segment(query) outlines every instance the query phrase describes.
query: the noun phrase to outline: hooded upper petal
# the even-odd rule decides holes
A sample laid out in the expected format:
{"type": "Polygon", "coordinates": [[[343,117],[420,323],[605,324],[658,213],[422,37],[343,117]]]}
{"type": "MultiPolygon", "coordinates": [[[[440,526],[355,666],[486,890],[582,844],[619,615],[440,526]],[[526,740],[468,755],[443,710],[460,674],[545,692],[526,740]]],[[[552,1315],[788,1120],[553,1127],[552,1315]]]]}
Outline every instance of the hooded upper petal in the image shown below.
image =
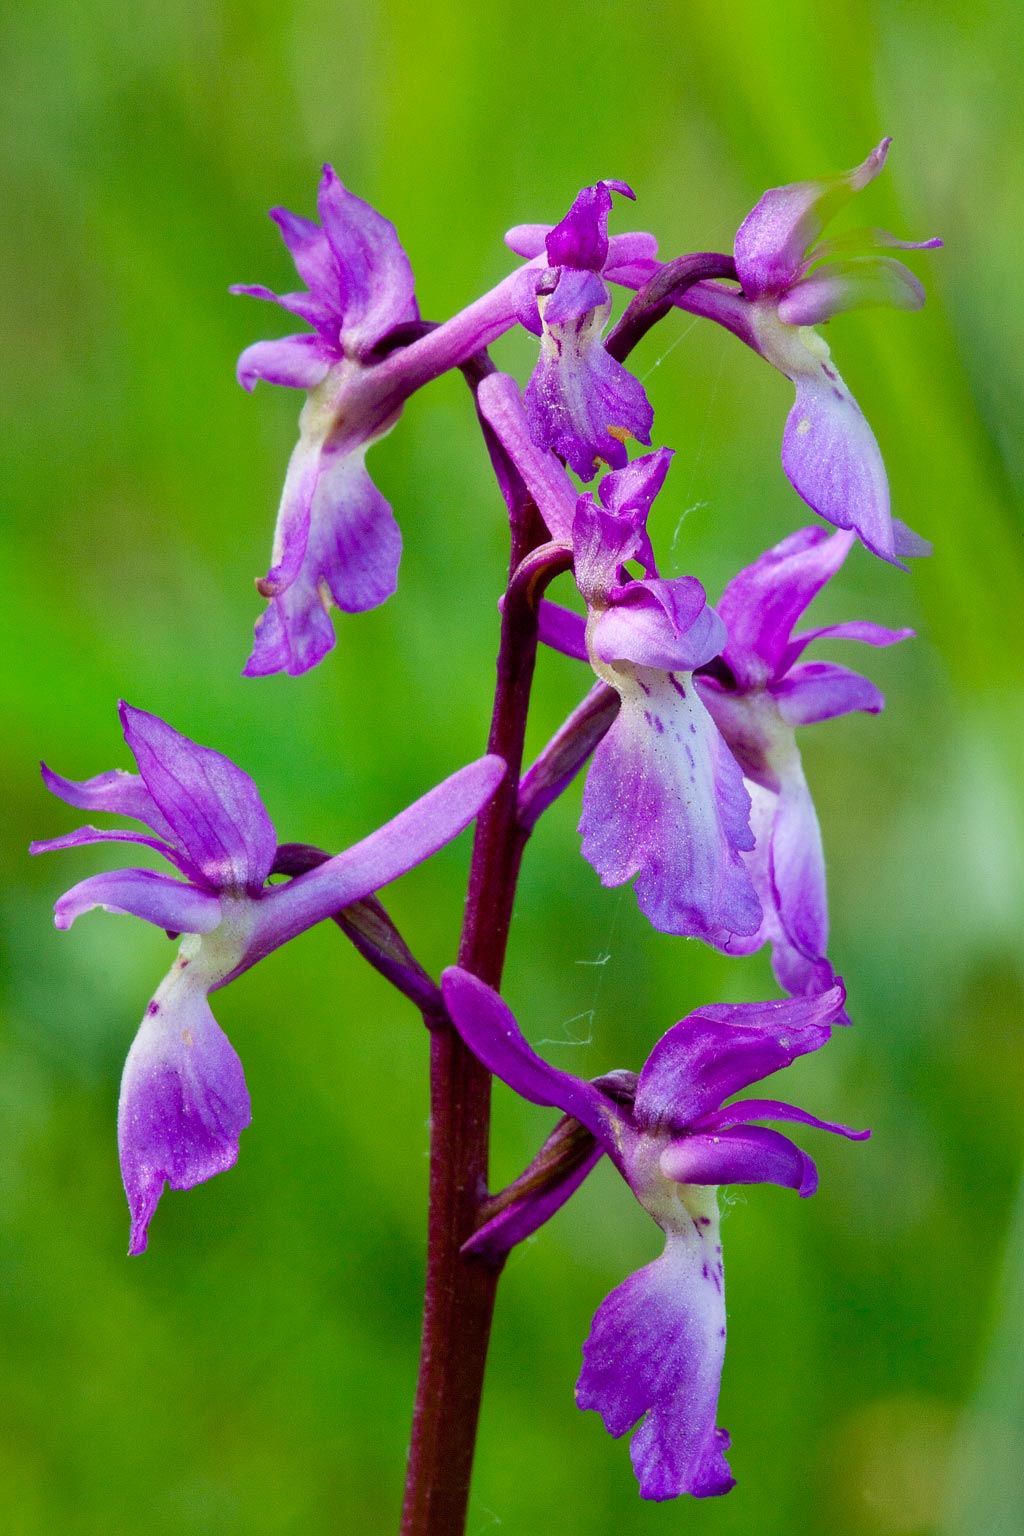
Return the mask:
{"type": "Polygon", "coordinates": [[[672,1027],[656,1044],[640,1074],[634,1106],[634,1121],[642,1130],[685,1130],[701,1116],[717,1109],[736,1092],[790,1064],[797,1057],[820,1048],[826,1042],[845,999],[841,983],[818,996],[736,1005],[716,1005],[699,1009],[672,1027]]]}
{"type": "Polygon", "coordinates": [[[925,303],[925,290],[920,281],[905,264],[891,257],[859,256],[830,262],[798,281],[779,301],[778,316],[785,323],[797,326],[812,326],[827,321],[839,314],[861,308],[882,306],[911,311],[919,310],[925,303]]]}
{"type": "Polygon", "coordinates": [[[155,716],[122,703],[120,710],[125,739],[136,760],[144,782],[183,851],[207,884],[214,889],[231,888],[259,891],[268,875],[276,852],[277,836],[252,778],[223,755],[190,740],[155,716]]]}
{"type": "Polygon", "coordinates": [[[799,275],[806,254],[826,226],[844,204],[878,175],[884,164],[891,138],[885,138],[857,168],[832,177],[768,189],[744,220],[736,235],[734,254],[739,278],[748,299],[781,292],[799,275]]]}
{"type": "Polygon", "coordinates": [[[150,1004],[124,1065],[118,1114],[118,1136],[122,1175],[131,1214],[130,1255],[146,1249],[149,1224],[164,1188],[188,1189],[233,1166],[238,1156],[238,1137],[251,1120],[249,1096],[239,1058],[212,1015],[202,986],[189,980],[189,973],[177,964],[150,1004]]]}
{"type": "Polygon", "coordinates": [[[661,1170],[667,1178],[689,1185],[709,1185],[770,1183],[796,1190],[803,1198],[814,1194],[819,1180],[813,1160],[784,1135],[763,1127],[744,1126],[705,1134],[699,1133],[672,1140],[661,1155],[661,1170]]]}
{"type": "Polygon", "coordinates": [[[884,697],[872,681],[842,666],[831,662],[813,661],[793,666],[786,676],[773,685],[772,692],[782,718],[788,725],[795,727],[838,717],[854,711],[877,713],[884,707],[884,697]]]}
{"type": "Polygon", "coordinates": [[[621,181],[604,180],[582,189],[564,219],[546,234],[544,243],[550,267],[564,266],[596,272],[603,270],[609,251],[607,225],[612,203],[612,190],[635,201],[635,194],[627,184],[621,181]]]}
{"type": "Polygon", "coordinates": [[[324,233],[335,264],[342,321],[341,336],[348,355],[364,356],[396,325],[418,318],[412,269],[392,223],[345,188],[330,165],[325,165],[318,195],[318,208],[324,233]]]}
{"type": "Polygon", "coordinates": [[[307,390],[317,387],[326,378],[334,360],[316,336],[300,334],[252,344],[240,355],[236,368],[239,383],[250,393],[258,381],[307,390]]]}

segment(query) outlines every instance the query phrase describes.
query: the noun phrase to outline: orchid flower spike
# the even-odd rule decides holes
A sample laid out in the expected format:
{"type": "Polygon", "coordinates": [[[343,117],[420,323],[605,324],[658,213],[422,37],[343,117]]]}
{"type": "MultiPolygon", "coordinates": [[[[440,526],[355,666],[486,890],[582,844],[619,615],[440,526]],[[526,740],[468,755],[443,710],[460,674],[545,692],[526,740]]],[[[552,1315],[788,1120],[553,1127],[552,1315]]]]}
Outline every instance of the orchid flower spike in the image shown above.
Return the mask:
{"type": "Polygon", "coordinates": [[[602,479],[598,502],[589,493],[579,498],[571,532],[576,582],[588,608],[586,621],[550,602],[542,603],[540,633],[546,644],[590,662],[595,674],[619,694],[619,713],[596,750],[585,782],[581,820],[582,852],[608,887],[633,879],[640,909],[657,929],[731,947],[724,934],[754,935],[762,923],[762,910],[743,857],[754,849],[749,796],[740,770],[694,684],[693,673],[716,658],[726,643],[726,630],[695,577],[659,578],[645,522],[670,466],[672,450],[661,449],[602,479]],[[646,574],[634,580],[625,569],[629,561],[638,561],[646,574]]]}
{"type": "Polygon", "coordinates": [[[601,340],[611,311],[611,299],[603,274],[609,265],[610,245],[607,228],[613,190],[633,200],[636,194],[622,181],[600,181],[581,190],[565,218],[545,235],[547,268],[531,267],[522,272],[517,292],[519,316],[524,326],[541,339],[540,357],[526,389],[525,404],[533,438],[541,447],[554,449],[583,481],[589,481],[603,464],[622,469],[627,461],[626,441],[631,438],[650,446],[653,410],[639,381],[605,351],[601,340]]]}
{"type": "Polygon", "coordinates": [[[80,809],[112,813],[141,821],[149,831],[87,827],[30,846],[33,854],[105,841],[138,843],[160,852],[184,879],[134,867],[88,877],[55,902],[55,925],[63,930],[93,907],[140,918],[184,938],[171,969],[150,1002],[124,1065],[118,1115],[119,1158],[131,1215],[130,1254],[145,1251],[149,1224],[164,1187],[187,1189],[235,1165],[240,1132],[251,1122],[249,1097],[240,1060],[210,1011],[208,996],[288,940],[403,874],[449,841],[476,816],[506,772],[502,759],[490,755],[460,770],[361,842],[285,885],[265,886],[278,848],[275,831],[252,778],[221,754],[196,744],[155,716],[121,704],[123,732],[139,771],[135,774],[114,770],[80,783],[62,778],[43,765],[43,781],[54,795],[80,809]]]}
{"type": "Polygon", "coordinates": [[[773,969],[780,984],[792,995],[817,993],[833,984],[834,974],[827,960],[828,922],[824,858],[818,821],[802,768],[795,728],[856,711],[879,713],[885,701],[874,683],[836,663],[800,660],[807,646],[817,639],[847,639],[884,647],[913,636],[911,629],[894,630],[863,620],[792,632],[807,606],[841,566],[853,544],[853,533],[809,527],[789,536],[740,573],[729,584],[716,608],[729,636],[721,655],[695,678],[700,696],[742,769],[751,799],[755,848],[744,856],[763,909],[763,923],[753,935],[732,934],[722,945],[732,953],[748,954],[771,941],[773,969]]]}
{"type": "MultiPolygon", "coordinates": [[[[614,1290],[600,1305],[583,1348],[584,1364],[576,1386],[577,1404],[600,1413],[607,1431],[617,1438],[637,1426],[630,1448],[642,1498],[664,1500],[688,1493],[701,1497],[726,1493],[734,1484],[725,1456],[730,1435],[715,1424],[727,1329],[717,1190],[719,1185],[773,1183],[810,1196],[818,1186],[815,1165],[789,1138],[756,1122],[796,1122],[859,1140],[871,1134],[826,1121],[775,1099],[725,1100],[824,1044],[844,1004],[842,984],[807,999],[702,1008],[673,1026],[656,1044],[638,1077],[620,1071],[594,1084],[552,1067],[534,1052],[500,996],[465,971],[452,967],[441,979],[445,1000],[458,1033],[485,1066],[531,1103],[557,1107],[585,1127],[665,1234],[665,1252],[614,1290]]],[[[558,1191],[538,1190],[533,1197],[535,1221],[521,1202],[512,1216],[517,1242],[549,1218],[580,1181],[576,1172],[558,1191]]],[[[479,1250],[501,1242],[501,1213],[470,1242],[479,1250]]]]}

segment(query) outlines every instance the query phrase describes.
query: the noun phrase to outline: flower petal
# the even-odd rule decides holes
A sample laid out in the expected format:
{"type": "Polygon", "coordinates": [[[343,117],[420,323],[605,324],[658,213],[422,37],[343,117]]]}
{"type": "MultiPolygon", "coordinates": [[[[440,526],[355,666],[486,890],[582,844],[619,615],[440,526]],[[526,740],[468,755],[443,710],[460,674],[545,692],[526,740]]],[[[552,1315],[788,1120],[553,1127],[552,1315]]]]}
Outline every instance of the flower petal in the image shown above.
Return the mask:
{"type": "Polygon", "coordinates": [[[334,604],[346,612],[361,612],[379,605],[395,592],[402,539],[389,505],[368,474],[365,464],[366,443],[350,451],[321,451],[307,528],[289,522],[283,534],[280,564],[272,569],[271,605],[257,623],[254,648],[244,670],[246,676],[260,676],[282,671],[298,676],[316,665],[336,644],[328,609],[334,604]],[[294,576],[295,551],[301,552],[294,576]]]}
{"type": "Polygon", "coordinates": [[[768,1099],[751,1099],[738,1101],[706,1116],[694,1123],[693,1130],[703,1132],[724,1130],[762,1120],[794,1122],[831,1132],[856,1141],[870,1139],[871,1130],[855,1130],[842,1124],[820,1119],[795,1106],[780,1101],[768,1099]]]}
{"type": "Polygon", "coordinates": [[[849,621],[799,632],[793,636],[786,648],[779,666],[779,673],[786,673],[810,643],[820,639],[833,639],[852,640],[878,647],[885,647],[915,636],[915,630],[908,628],[893,629],[868,621],[849,621]]]}
{"type": "Polygon", "coordinates": [[[640,1129],[684,1131],[701,1116],[719,1108],[725,1099],[790,1064],[796,1057],[819,1049],[828,1039],[845,997],[841,983],[814,997],[732,1005],[714,1005],[697,1010],[672,1027],[656,1044],[640,1074],[634,1106],[634,1121],[640,1129]]]}
{"type": "Polygon", "coordinates": [[[317,223],[281,207],[270,210],[270,216],[278,226],[285,244],[294,262],[299,275],[316,300],[334,314],[336,322],[340,322],[344,306],[344,297],[335,260],[324,231],[317,223]]]}
{"type": "Polygon", "coordinates": [[[844,382],[829,361],[825,344],[816,332],[794,331],[783,368],[796,386],[796,401],[789,414],[784,431],[782,458],[784,470],[799,495],[820,515],[839,528],[853,529],[868,549],[891,564],[902,565],[891,515],[888,483],[884,464],[876,438],[844,382]]]}
{"type": "Polygon", "coordinates": [[[812,600],[841,566],[853,544],[853,535],[842,532],[830,535],[821,527],[808,527],[791,534],[737,574],[727,585],[716,608],[729,634],[723,657],[740,686],[746,688],[761,686],[784,669],[792,628],[812,600]]]}
{"type": "Polygon", "coordinates": [[[51,839],[37,840],[30,844],[29,851],[32,855],[103,842],[126,842],[150,847],[166,858],[186,875],[194,875],[195,871],[190,861],[183,859],[178,850],[167,843],[148,835],[120,829],[103,829],[87,826],[51,839]]]}
{"type": "Polygon", "coordinates": [[[764,294],[783,292],[800,272],[804,257],[825,226],[851,197],[874,179],[882,169],[891,139],[885,138],[861,165],[846,173],[824,179],[785,185],[768,190],[742,222],[735,238],[734,253],[739,278],[747,297],[754,300],[764,294]]]}
{"type": "Polygon", "coordinates": [[[542,643],[567,656],[582,661],[590,661],[586,643],[586,623],[582,616],[546,599],[542,599],[539,609],[539,638],[542,643]]]}
{"type": "MultiPolygon", "coordinates": [[[[773,969],[781,985],[792,995],[812,995],[833,984],[835,978],[826,958],[829,928],[825,864],[820,830],[815,808],[797,755],[781,777],[781,794],[771,797],[775,803],[767,844],[768,879],[771,892],[767,937],[771,937],[773,969]]],[[[845,1013],[839,1013],[835,1022],[847,1023],[845,1013]]]]}
{"type": "Polygon", "coordinates": [[[660,1167],[665,1176],[682,1184],[709,1185],[771,1183],[794,1189],[804,1198],[817,1190],[818,1178],[814,1161],[783,1134],[760,1127],[746,1126],[717,1133],[687,1135],[671,1141],[661,1156],[660,1167]]]}
{"type": "Polygon", "coordinates": [[[235,1165],[240,1132],[251,1123],[250,1103],[240,1059],[214,1019],[204,993],[176,967],[150,1004],[127,1058],[122,1079],[118,1116],[118,1135],[122,1175],[131,1214],[130,1255],[145,1252],[149,1224],[166,1182],[173,1189],[188,1189],[235,1165]]]}
{"type": "Polygon", "coordinates": [[[609,310],[608,300],[602,303],[594,285],[603,286],[593,274],[562,267],[556,290],[543,309],[544,330],[539,360],[527,386],[525,404],[532,437],[542,447],[555,449],[584,481],[591,479],[602,460],[615,469],[624,467],[628,459],[624,441],[630,437],[649,446],[654,412],[639,381],[605,351],[601,339],[609,310]]]}
{"type": "Polygon", "coordinates": [[[873,682],[848,669],[831,662],[809,662],[797,665],[783,678],[772,686],[771,691],[783,719],[791,726],[799,726],[837,717],[855,711],[878,713],[884,706],[884,697],[873,682]]]}
{"type": "Polygon", "coordinates": [[[588,493],[578,499],[573,524],[574,575],[578,589],[591,610],[606,607],[613,593],[627,575],[626,562],[640,555],[647,543],[646,530],[632,519],[619,516],[600,507],[588,493]]]}
{"type": "Polygon", "coordinates": [[[599,1411],[607,1431],[618,1439],[646,1414],[631,1443],[631,1457],[644,1499],[665,1500],[686,1493],[701,1497],[726,1493],[734,1483],[723,1453],[729,1448],[729,1435],[715,1425],[725,1344],[725,1312],[716,1222],[704,1229],[694,1223],[685,1231],[670,1234],[663,1255],[631,1276],[600,1304],[583,1349],[584,1363],[575,1391],[579,1408],[599,1411]]]}
{"type": "Polygon", "coordinates": [[[577,494],[563,467],[552,453],[538,446],[533,439],[516,380],[498,371],[482,380],[477,391],[477,402],[480,411],[517,467],[553,538],[567,542],[571,540],[577,494]]]}
{"type": "Polygon", "coordinates": [[[394,326],[418,318],[413,271],[392,223],[345,188],[330,165],[325,165],[318,195],[318,208],[323,228],[337,267],[343,318],[341,332],[347,354],[365,356],[394,326]]]}
{"type": "Polygon", "coordinates": [[[84,781],[73,781],[57,775],[42,762],[41,773],[46,788],[64,802],[81,809],[131,817],[142,821],[161,837],[170,838],[173,833],[139,775],[120,770],[111,770],[84,781]]]}
{"type": "Polygon", "coordinates": [[[317,336],[301,334],[273,340],[257,342],[243,351],[236,366],[238,381],[250,393],[260,380],[273,384],[309,390],[323,382],[334,361],[317,336]]]}
{"type": "Polygon", "coordinates": [[[612,189],[635,201],[634,192],[624,182],[600,181],[582,189],[564,219],[549,232],[545,242],[548,261],[552,267],[562,266],[601,272],[608,255],[608,217],[612,204],[612,189]]]}
{"type": "Polygon", "coordinates": [[[580,823],[583,855],[598,872],[604,885],[616,886],[636,875],[635,893],[641,910],[660,931],[701,937],[712,943],[721,928],[739,934],[755,932],[761,920],[760,908],[739,852],[754,845],[748,822],[750,802],[737,765],[697,695],[690,676],[622,666],[608,670],[606,678],[621,696],[621,711],[597,749],[587,777],[580,823]]]}
{"type": "Polygon", "coordinates": [[[452,1020],[462,1039],[482,1064],[528,1102],[561,1109],[584,1125],[618,1164],[619,1158],[614,1132],[616,1121],[613,1104],[594,1085],[549,1065],[528,1044],[507,1004],[492,988],[459,967],[449,967],[442,975],[442,992],[452,1020]]]}
{"type": "MultiPolygon", "coordinates": [[[[660,448],[651,454],[640,456],[622,469],[610,472],[602,479],[599,489],[600,502],[607,511],[632,519],[638,527],[646,527],[646,522],[654,501],[662,488],[674,455],[674,449],[660,448]]],[[[649,576],[656,574],[652,555],[646,572],[649,576]]]]}
{"type": "Polygon", "coordinates": [[[244,888],[253,893],[261,888],[276,856],[277,836],[252,778],[219,752],[198,745],[155,716],[122,703],[119,708],[126,741],[133,754],[148,789],[174,833],[175,841],[212,888],[244,888]]]}
{"type": "Polygon", "coordinates": [[[490,754],[460,769],[370,835],[348,849],[288,883],[264,890],[256,907],[255,920],[243,960],[225,980],[241,973],[274,949],[348,905],[380,889],[425,860],[460,833],[491,798],[507,772],[503,759],[490,754]]]}
{"type": "Polygon", "coordinates": [[[316,329],[327,354],[336,359],[341,357],[339,334],[339,319],[336,310],[307,293],[292,293],[279,295],[263,285],[253,284],[232,284],[227,291],[235,296],[247,296],[278,304],[287,311],[306,321],[316,329]]]}
{"type": "Polygon", "coordinates": [[[826,321],[839,314],[860,308],[882,306],[915,312],[924,305],[926,294],[920,280],[901,262],[891,257],[863,256],[833,261],[800,280],[781,297],[778,308],[779,318],[785,323],[798,326],[812,326],[826,321]]]}
{"type": "Polygon", "coordinates": [[[591,641],[595,657],[608,664],[625,661],[644,668],[690,672],[717,656],[726,642],[725,626],[707,604],[703,586],[694,578],[685,576],[668,579],[653,578],[635,582],[618,589],[613,605],[600,614],[592,626],[591,641]]]}
{"type": "Polygon", "coordinates": [[[217,896],[192,885],[152,871],[130,868],[95,875],[81,881],[61,896],[55,904],[55,926],[67,930],[78,916],[98,906],[114,914],[135,916],[173,933],[209,933],[222,922],[222,908],[217,896]]]}

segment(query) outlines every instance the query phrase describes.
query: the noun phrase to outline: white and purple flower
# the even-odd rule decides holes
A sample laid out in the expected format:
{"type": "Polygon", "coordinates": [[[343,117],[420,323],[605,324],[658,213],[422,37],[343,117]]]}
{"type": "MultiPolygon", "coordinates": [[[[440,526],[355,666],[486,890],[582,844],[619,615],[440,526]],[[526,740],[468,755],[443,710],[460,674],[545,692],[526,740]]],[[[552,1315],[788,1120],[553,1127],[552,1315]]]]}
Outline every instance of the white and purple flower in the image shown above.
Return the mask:
{"type": "Polygon", "coordinates": [[[877,713],[885,706],[881,693],[871,681],[833,662],[800,660],[809,643],[819,639],[850,639],[876,646],[889,646],[913,635],[912,629],[893,630],[862,620],[794,632],[793,628],[812,600],[841,566],[853,544],[853,534],[811,527],[795,532],[742,571],[728,584],[716,609],[729,637],[719,657],[696,678],[698,692],[743,772],[751,799],[755,848],[744,856],[764,913],[761,925],[752,935],[734,931],[717,942],[732,953],[748,954],[771,941],[773,969],[780,984],[792,995],[816,993],[833,984],[833,971],[827,959],[828,921],[824,856],[816,812],[803,772],[795,728],[855,711],[877,713]]]}
{"type": "Polygon", "coordinates": [[[148,1226],[164,1188],[187,1189],[235,1165],[240,1132],[250,1123],[250,1101],[240,1060],[209,1009],[208,996],[288,940],[403,874],[449,841],[471,821],[494,792],[505,771],[500,757],[485,757],[459,771],[360,843],[284,885],[266,886],[278,847],[275,831],[252,778],[221,754],[192,742],[155,716],[121,704],[125,740],[137,762],[138,774],[116,770],[76,783],[43,768],[44,783],[57,797],[80,809],[111,813],[143,822],[149,832],[88,827],[32,845],[30,852],[41,853],[105,841],[139,843],[160,852],[184,879],[134,868],[89,876],[55,902],[55,925],[63,930],[93,907],[139,917],[184,938],[171,970],[152,998],[126,1060],[119,1103],[118,1132],[122,1173],[131,1214],[130,1254],[146,1250],[148,1226]]]}
{"type": "MultiPolygon", "coordinates": [[[[634,200],[635,194],[625,182],[605,180],[582,189],[564,219],[544,236],[548,267],[525,269],[517,286],[518,314],[523,325],[541,339],[540,357],[525,392],[525,406],[533,438],[541,447],[554,449],[584,481],[591,480],[602,464],[621,469],[627,463],[626,441],[631,438],[650,446],[653,410],[639,381],[607,353],[601,341],[612,307],[603,273],[609,265],[610,244],[607,229],[613,191],[634,200]]],[[[514,249],[521,230],[507,236],[514,249]]]]}
{"type": "MultiPolygon", "coordinates": [[[[308,391],[300,421],[300,436],[289,465],[279,510],[270,570],[256,585],[270,605],[257,624],[253,651],[244,670],[250,677],[283,671],[296,676],[317,665],[336,643],[329,609],[358,612],[377,606],[395,591],[402,539],[389,505],[366,472],[366,450],[391,430],[409,396],[436,377],[466,361],[516,323],[529,287],[548,264],[539,256],[439,326],[419,325],[412,270],[392,223],[344,187],[330,166],[325,166],[318,196],[319,224],[278,208],[272,213],[308,291],[278,296],[262,285],[235,285],[232,292],[274,301],[309,324],[312,332],[256,343],[240,355],[237,378],[248,391],[260,380],[308,391]]],[[[607,276],[654,259],[658,245],[652,236],[638,232],[607,239],[604,221],[595,213],[607,276]]],[[[599,346],[587,350],[590,372],[599,381],[617,368],[599,346]]],[[[524,239],[537,227],[523,226],[524,239]]]]}
{"type": "Polygon", "coordinates": [[[942,240],[904,241],[880,229],[862,229],[828,240],[818,238],[837,212],[882,171],[891,139],[887,138],[855,169],[832,177],[769,189],[742,223],[735,238],[734,257],[742,294],[708,281],[694,285],[679,300],[681,307],[723,323],[793,382],[797,396],[784,428],[782,467],[798,493],[813,510],[838,528],[852,529],[871,552],[892,563],[929,552],[929,545],[891,515],[888,481],[877,439],[831,359],[829,346],[815,327],[846,311],[875,305],[915,311],[925,303],[924,287],[906,265],[883,251],[939,248],[942,240]]]}
{"type": "Polygon", "coordinates": [[[726,1099],[824,1045],[844,1003],[841,983],[812,998],[702,1008],[673,1026],[656,1044],[638,1077],[619,1072],[594,1084],[552,1067],[533,1051],[501,996],[465,971],[452,967],[442,978],[444,997],[454,1025],[483,1064],[529,1102],[558,1108],[585,1127],[594,1140],[594,1152],[559,1185],[540,1189],[492,1219],[468,1244],[472,1251],[500,1253],[541,1225],[567,1199],[600,1155],[606,1152],[637,1198],[665,1233],[665,1252],[614,1290],[600,1305],[583,1348],[584,1363],[576,1388],[577,1404],[600,1414],[607,1430],[617,1438],[635,1427],[630,1453],[643,1498],[661,1501],[687,1493],[702,1497],[728,1493],[734,1481],[725,1458],[730,1436],[715,1424],[727,1329],[717,1193],[719,1185],[773,1183],[809,1196],[817,1187],[816,1165],[786,1136],[755,1122],[797,1122],[859,1140],[868,1136],[771,1098],[725,1103],[726,1099]]]}

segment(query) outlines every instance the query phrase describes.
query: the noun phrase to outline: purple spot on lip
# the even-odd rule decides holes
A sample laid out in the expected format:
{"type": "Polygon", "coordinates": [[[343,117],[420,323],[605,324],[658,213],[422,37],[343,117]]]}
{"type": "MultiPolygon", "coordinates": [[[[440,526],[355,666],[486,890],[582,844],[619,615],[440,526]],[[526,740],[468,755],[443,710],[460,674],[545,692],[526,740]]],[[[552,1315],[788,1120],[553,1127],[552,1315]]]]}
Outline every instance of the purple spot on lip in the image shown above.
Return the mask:
{"type": "Polygon", "coordinates": [[[640,678],[638,676],[636,680],[645,695],[650,696],[651,688],[640,678]]]}
{"type": "Polygon", "coordinates": [[[670,683],[681,698],[686,699],[687,695],[685,689],[679,682],[674,673],[668,673],[670,683]]]}
{"type": "Polygon", "coordinates": [[[159,1013],[159,1004],[154,1000],[149,1003],[146,1010],[147,1017],[152,1017],[159,1013]]]}
{"type": "Polygon", "coordinates": [[[645,720],[648,725],[653,725],[653,718],[650,711],[645,709],[644,712],[644,716],[645,720]]]}
{"type": "Polygon", "coordinates": [[[658,734],[664,734],[664,726],[662,720],[658,717],[654,717],[654,726],[658,734]]]}
{"type": "Polygon", "coordinates": [[[839,401],[843,401],[845,398],[842,391],[837,387],[833,385],[833,394],[839,401]]]}
{"type": "Polygon", "coordinates": [[[702,1266],[702,1275],[705,1279],[709,1278],[709,1272],[708,1267],[705,1262],[702,1266]]]}
{"type": "Polygon", "coordinates": [[[826,364],[823,363],[822,367],[825,374],[830,380],[835,381],[838,379],[838,374],[826,364]]]}

